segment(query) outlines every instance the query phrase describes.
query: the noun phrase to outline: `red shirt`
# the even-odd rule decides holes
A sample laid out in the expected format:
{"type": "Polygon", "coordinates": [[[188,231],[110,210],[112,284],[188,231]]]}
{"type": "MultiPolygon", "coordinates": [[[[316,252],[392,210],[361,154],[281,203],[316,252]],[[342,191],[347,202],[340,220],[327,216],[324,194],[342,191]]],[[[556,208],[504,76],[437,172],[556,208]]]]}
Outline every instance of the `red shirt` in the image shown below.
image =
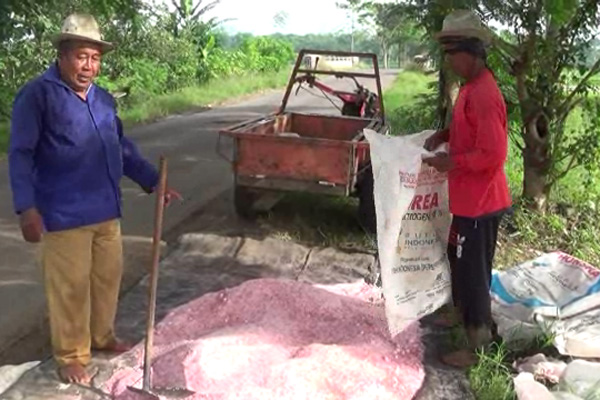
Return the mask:
{"type": "Polygon", "coordinates": [[[476,218],[504,210],[511,206],[511,199],[504,169],[504,164],[507,158],[508,138],[506,106],[502,95],[491,72],[486,68],[481,74],[461,87],[453,112],[452,120],[449,130],[449,151],[455,167],[449,172],[449,203],[451,213],[457,216],[476,218]]]}

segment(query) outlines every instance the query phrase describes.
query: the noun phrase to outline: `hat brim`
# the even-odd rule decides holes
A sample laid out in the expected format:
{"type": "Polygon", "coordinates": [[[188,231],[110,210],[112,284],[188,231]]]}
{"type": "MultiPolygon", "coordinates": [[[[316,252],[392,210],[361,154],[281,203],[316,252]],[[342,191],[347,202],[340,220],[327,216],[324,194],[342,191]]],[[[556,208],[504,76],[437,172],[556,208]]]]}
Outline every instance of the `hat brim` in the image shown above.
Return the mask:
{"type": "Polygon", "coordinates": [[[466,28],[468,29],[451,30],[441,31],[435,34],[434,37],[437,41],[441,41],[445,38],[456,37],[475,38],[481,40],[486,44],[490,44],[492,40],[491,35],[487,32],[483,30],[478,29],[466,28]]]}
{"type": "Polygon", "coordinates": [[[58,48],[59,44],[63,41],[70,40],[75,40],[100,45],[102,53],[108,52],[114,49],[114,44],[106,41],[90,39],[89,37],[74,34],[66,33],[61,33],[54,36],[51,40],[55,48],[58,48]]]}

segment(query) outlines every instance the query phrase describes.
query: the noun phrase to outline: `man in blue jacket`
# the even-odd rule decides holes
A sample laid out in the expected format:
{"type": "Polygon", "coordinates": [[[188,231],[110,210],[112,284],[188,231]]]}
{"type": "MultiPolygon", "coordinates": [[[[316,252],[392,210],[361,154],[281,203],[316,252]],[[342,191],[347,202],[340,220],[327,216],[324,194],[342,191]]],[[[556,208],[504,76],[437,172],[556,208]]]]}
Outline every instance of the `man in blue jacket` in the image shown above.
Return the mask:
{"type": "MultiPolygon", "coordinates": [[[[90,362],[91,350],[124,351],[128,347],[116,339],[114,325],[123,264],[121,234],[119,221],[122,213],[120,181],[124,174],[150,194],[158,183],[158,174],[155,168],[141,156],[134,144],[123,136],[123,127],[117,115],[114,98],[105,90],[92,83],[99,73],[102,55],[114,47],[102,39],[98,25],[92,15],[74,14],[65,19],[61,32],[52,40],[58,51],[57,61],[43,74],[27,83],[19,92],[14,101],[11,125],[9,156],[10,177],[15,211],[19,216],[23,238],[29,242],[42,242],[42,258],[46,295],[48,304],[53,355],[59,366],[59,375],[66,382],[88,383],[90,379],[85,366],[90,362]]],[[[168,188],[165,201],[180,195],[168,188]]]]}

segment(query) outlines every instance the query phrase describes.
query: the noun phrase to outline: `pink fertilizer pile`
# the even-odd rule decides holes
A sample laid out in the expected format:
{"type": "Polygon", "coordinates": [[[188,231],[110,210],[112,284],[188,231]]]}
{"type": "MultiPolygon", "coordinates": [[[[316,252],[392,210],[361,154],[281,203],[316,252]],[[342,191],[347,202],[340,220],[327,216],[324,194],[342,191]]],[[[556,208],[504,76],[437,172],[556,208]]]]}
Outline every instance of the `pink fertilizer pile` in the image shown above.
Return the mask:
{"type": "MultiPolygon", "coordinates": [[[[190,399],[231,400],[335,400],[410,400],[416,393],[424,381],[423,352],[418,324],[413,325],[393,339],[389,337],[382,303],[377,290],[363,283],[323,286],[285,280],[259,279],[249,281],[235,288],[206,295],[174,310],[157,327],[155,338],[154,386],[187,387],[197,393],[190,399]]],[[[127,390],[127,385],[141,386],[142,343],[132,350],[139,361],[138,367],[118,370],[103,388],[118,400],[139,399],[139,395],[127,390]]]]}

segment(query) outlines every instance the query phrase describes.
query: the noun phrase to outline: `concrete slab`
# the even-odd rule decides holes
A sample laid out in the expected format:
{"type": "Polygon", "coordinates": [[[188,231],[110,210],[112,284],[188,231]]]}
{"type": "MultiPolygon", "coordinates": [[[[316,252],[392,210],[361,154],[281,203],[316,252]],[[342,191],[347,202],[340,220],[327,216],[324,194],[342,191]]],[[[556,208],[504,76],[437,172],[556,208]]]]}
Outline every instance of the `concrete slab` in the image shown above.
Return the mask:
{"type": "MultiPolygon", "coordinates": [[[[0,241],[0,251],[13,261],[0,263],[0,276],[7,277],[0,282],[0,304],[2,308],[0,316],[0,359],[9,364],[18,364],[37,359],[43,354],[48,354],[50,347],[48,333],[49,329],[47,315],[46,303],[42,281],[43,277],[41,267],[37,268],[33,276],[30,271],[16,271],[18,257],[24,256],[20,252],[27,248],[29,257],[35,259],[39,257],[40,245],[24,246],[15,239],[0,241]],[[23,294],[23,288],[16,285],[13,292],[5,287],[13,273],[16,277],[27,275],[27,290],[23,294]],[[10,294],[10,298],[3,298],[10,294]]],[[[124,269],[121,288],[122,294],[138,283],[141,278],[147,273],[151,262],[151,239],[137,236],[125,236],[123,240],[124,244],[124,269]]],[[[167,246],[163,241],[161,249],[166,250],[167,246]]]]}
{"type": "MultiPolygon", "coordinates": [[[[375,260],[371,255],[346,253],[331,249],[311,249],[295,244],[270,238],[260,240],[222,237],[223,242],[219,244],[219,238],[213,235],[193,235],[181,240],[178,249],[172,252],[161,262],[158,294],[157,323],[176,307],[208,293],[236,286],[248,280],[264,277],[286,277],[297,274],[298,280],[323,284],[349,282],[366,277],[375,260]],[[218,249],[224,252],[219,256],[218,249]]],[[[7,391],[0,395],[1,400],[97,400],[111,398],[98,389],[111,375],[113,371],[133,361],[108,355],[95,355],[92,370],[97,372],[90,388],[76,385],[63,385],[57,379],[55,365],[50,359],[27,372],[7,391]]],[[[473,398],[465,374],[460,371],[444,367],[437,362],[439,347],[445,340],[446,331],[434,327],[425,321],[426,365],[427,376],[425,385],[414,400],[468,400],[473,398]]],[[[143,340],[145,330],[148,289],[148,280],[146,276],[134,286],[121,300],[117,321],[117,330],[120,335],[135,342],[143,340]]],[[[199,314],[197,318],[208,317],[199,314]]]]}
{"type": "Polygon", "coordinates": [[[309,248],[292,242],[279,240],[272,238],[267,238],[263,240],[257,240],[246,238],[237,255],[237,260],[243,264],[249,266],[253,265],[260,266],[270,266],[277,269],[280,273],[282,278],[295,279],[298,277],[305,266],[310,252],[309,248]]]}
{"type": "Polygon", "coordinates": [[[180,237],[178,241],[175,249],[169,258],[173,261],[179,257],[196,257],[200,256],[208,259],[222,257],[234,257],[240,248],[243,241],[241,237],[229,237],[206,233],[189,233],[180,237]]]}
{"type": "Polygon", "coordinates": [[[368,276],[375,262],[375,258],[371,255],[358,253],[344,253],[331,248],[313,250],[309,255],[306,266],[299,275],[298,280],[313,283],[335,284],[336,283],[348,283],[363,279],[368,276]]]}
{"type": "Polygon", "coordinates": [[[438,327],[433,324],[434,316],[428,316],[421,321],[421,326],[423,333],[423,339],[425,346],[425,364],[426,372],[425,381],[422,388],[416,395],[414,400],[437,400],[442,399],[457,400],[461,399],[468,400],[475,400],[475,396],[470,389],[469,381],[464,371],[446,366],[439,361],[439,357],[443,352],[449,350],[445,348],[448,341],[449,331],[448,329],[438,327]]]}
{"type": "MultiPolygon", "coordinates": [[[[38,331],[43,328],[46,305],[42,280],[42,272],[38,262],[40,249],[39,245],[24,244],[23,240],[20,235],[13,231],[18,227],[14,224],[0,223],[0,253],[4,256],[0,266],[0,354],[7,349],[13,348],[16,341],[27,336],[32,331],[38,331]],[[29,265],[23,265],[23,260],[31,260],[29,265]]],[[[27,360],[15,360],[19,363],[27,360]]]]}

